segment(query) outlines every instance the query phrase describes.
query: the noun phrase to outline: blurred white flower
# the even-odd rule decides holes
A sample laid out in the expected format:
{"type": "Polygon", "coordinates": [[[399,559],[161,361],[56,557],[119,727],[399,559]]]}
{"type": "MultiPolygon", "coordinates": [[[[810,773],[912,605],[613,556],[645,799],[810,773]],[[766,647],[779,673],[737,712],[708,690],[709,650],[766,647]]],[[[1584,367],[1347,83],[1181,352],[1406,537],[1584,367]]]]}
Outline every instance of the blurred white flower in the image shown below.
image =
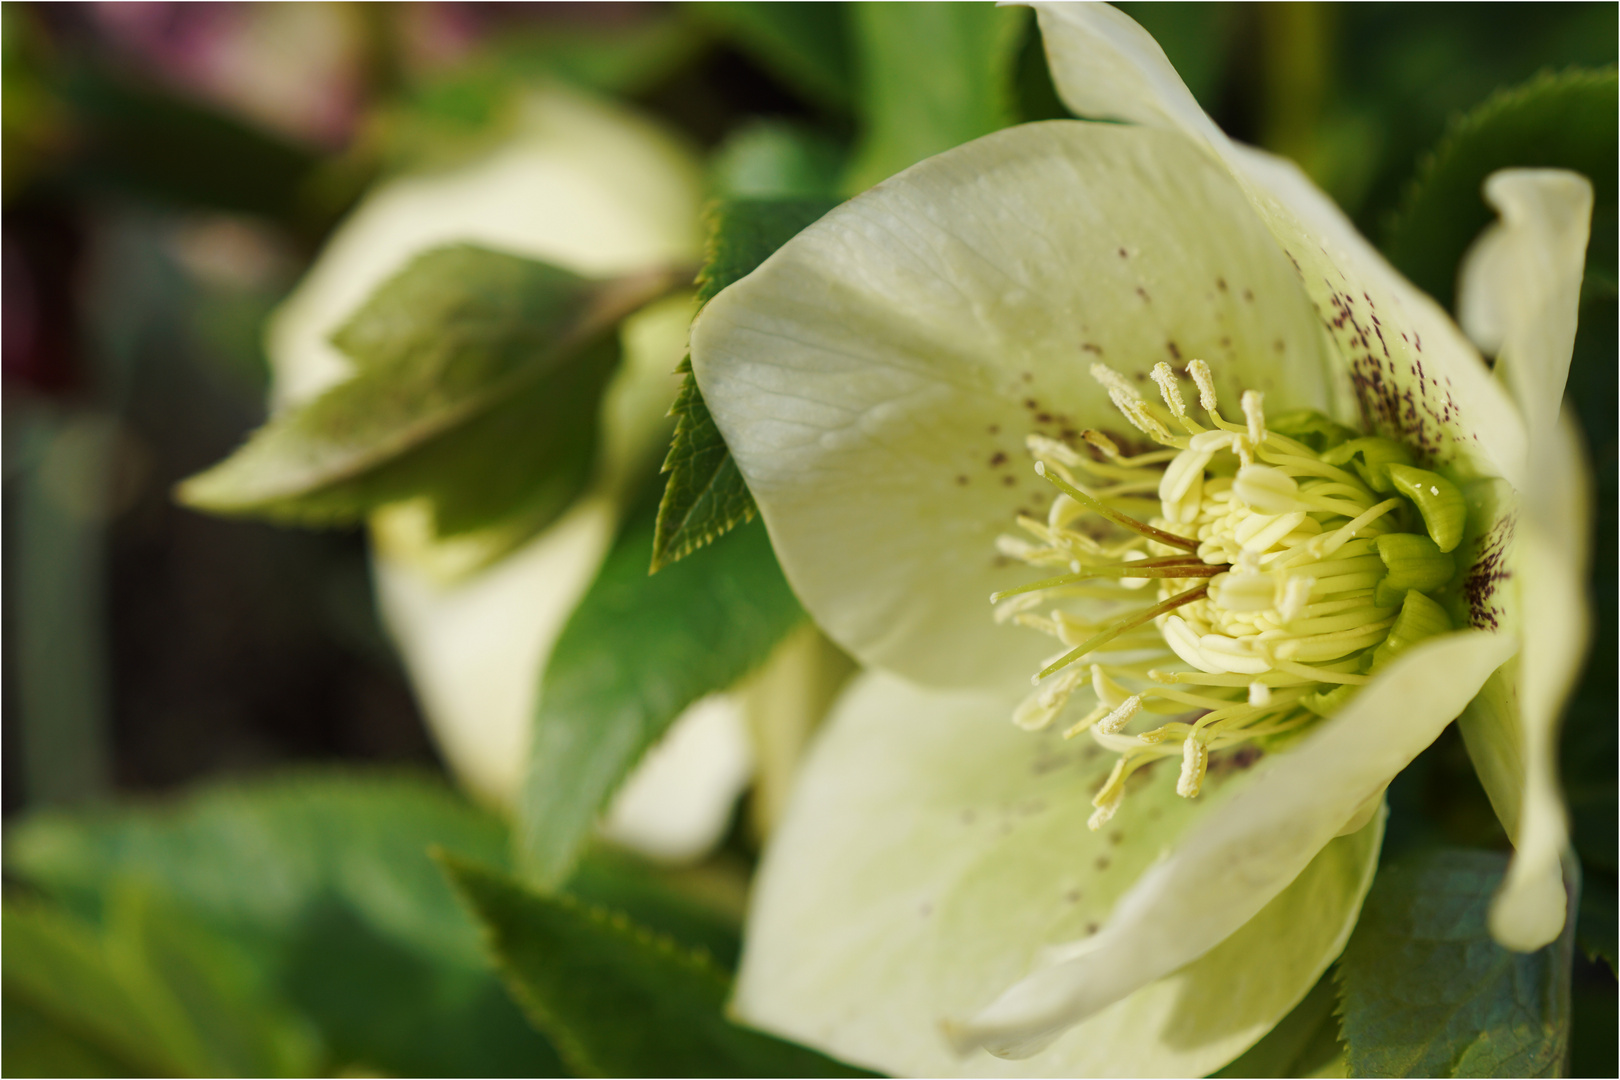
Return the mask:
{"type": "MultiPolygon", "coordinates": [[[[656,303],[624,322],[622,365],[604,396],[597,473],[587,490],[559,520],[512,553],[486,566],[501,539],[476,532],[442,541],[433,538],[428,508],[413,501],[386,507],[371,516],[374,574],[382,616],[403,655],[421,707],[449,765],[472,794],[509,809],[521,782],[540,675],[563,625],[594,577],[637,482],[653,467],[668,438],[666,411],[679,385],[673,372],[684,352],[692,299],[687,295],[656,303]]],[[[375,289],[417,255],[444,243],[469,242],[543,260],[583,275],[605,276],[698,259],[701,173],[693,155],[669,135],[625,111],[558,87],[528,93],[513,134],[501,145],[456,167],[393,179],[376,188],[337,230],[308,274],[271,321],[268,334],[276,408],[302,402],[348,376],[350,363],[327,339],[375,289]]],[[[717,841],[753,765],[740,699],[715,694],[689,709],[620,790],[603,826],[606,836],[655,857],[674,861],[699,855],[717,841]]]]}

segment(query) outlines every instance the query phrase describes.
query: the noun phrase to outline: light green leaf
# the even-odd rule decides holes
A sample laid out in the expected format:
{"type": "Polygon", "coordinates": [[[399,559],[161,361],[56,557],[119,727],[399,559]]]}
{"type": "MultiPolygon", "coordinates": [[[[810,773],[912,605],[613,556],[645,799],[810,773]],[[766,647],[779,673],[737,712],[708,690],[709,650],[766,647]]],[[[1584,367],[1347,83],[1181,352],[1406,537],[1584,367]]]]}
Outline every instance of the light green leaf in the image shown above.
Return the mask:
{"type": "Polygon", "coordinates": [[[621,532],[597,576],[560,636],[543,680],[519,814],[519,849],[525,872],[546,887],[557,886],[567,876],[606,803],[633,766],[687,706],[706,694],[726,688],[765,659],[774,645],[804,617],[781,573],[763,527],[739,529],[715,545],[651,577],[644,562],[655,532],[651,513],[642,513],[621,532]]]}
{"type": "Polygon", "coordinates": [[[533,260],[463,244],[429,250],[384,284],[332,339],[357,364],[358,372],[314,401],[274,418],[226,461],[184,482],[177,493],[183,502],[215,512],[321,523],[351,521],[375,507],[421,494],[433,498],[438,534],[461,533],[513,515],[526,516],[537,529],[567,505],[587,479],[594,452],[597,397],[618,356],[611,330],[621,318],[666,290],[672,280],[663,272],[595,282],[533,260]]]}
{"type": "Polygon", "coordinates": [[[852,64],[847,5],[797,2],[727,2],[689,4],[689,8],[700,20],[718,28],[759,63],[812,100],[837,109],[849,105],[852,64]]]}
{"type": "Polygon", "coordinates": [[[485,928],[487,942],[513,993],[537,1025],[548,1033],[572,1069],[582,1075],[631,1076],[855,1076],[866,1075],[807,1049],[731,1024],[722,1013],[730,979],[704,951],[688,949],[614,912],[564,896],[542,896],[497,873],[447,856],[443,866],[485,928]]]}
{"type": "MultiPolygon", "coordinates": [[[[662,470],[669,475],[660,505],[652,551],[652,570],[656,572],[756,516],[756,506],[703,399],[686,361],[680,368],[685,378],[672,410],[677,426],[662,470]]],[[[708,213],[709,238],[698,286],[699,303],[704,303],[734,282],[748,275],[782,245],[837,204],[832,198],[738,199],[719,203],[708,213]]]]}
{"type": "Polygon", "coordinates": [[[1462,254],[1496,217],[1481,195],[1485,178],[1498,169],[1510,167],[1560,167],[1584,174],[1594,185],[1595,202],[1591,244],[1587,257],[1588,274],[1597,268],[1611,284],[1616,278],[1616,160],[1620,153],[1617,143],[1617,79],[1615,69],[1547,73],[1515,88],[1501,91],[1453,123],[1436,150],[1424,160],[1383,246],[1391,261],[1414,283],[1451,309],[1462,254]]]}
{"type": "Polygon", "coordinates": [[[1572,920],[1560,940],[1532,954],[1511,953],[1490,939],[1485,914],[1508,863],[1499,853],[1461,849],[1441,849],[1384,870],[1376,880],[1341,963],[1343,1029],[1352,1076],[1560,1076],[1568,1046],[1572,920]]]}
{"type": "Polygon", "coordinates": [[[843,151],[836,142],[800,125],[778,119],[759,120],[737,128],[717,150],[711,165],[712,186],[726,198],[823,198],[835,191],[843,163],[843,151]]]}
{"type": "Polygon", "coordinates": [[[861,114],[866,128],[843,187],[856,193],[930,156],[1016,122],[1015,79],[1019,49],[1028,17],[1027,9],[979,3],[882,3],[859,4],[851,8],[859,57],[861,114]]]}
{"type": "MultiPolygon", "coordinates": [[[[497,819],[469,807],[436,783],[404,778],[353,779],[313,775],[269,783],[206,791],[173,807],[39,815],[8,831],[5,853],[8,872],[37,886],[94,926],[136,925],[119,895],[136,888],[164,901],[163,911],[188,912],[193,932],[236,943],[280,1001],[311,1019],[337,1064],[383,1070],[396,1075],[543,1075],[560,1067],[551,1049],[512,1006],[481,955],[476,932],[426,853],[432,843],[498,864],[508,850],[506,831],[497,819]]],[[[147,919],[146,938],[161,944],[178,932],[147,919]]],[[[6,963],[15,960],[8,926],[6,963]]],[[[160,1062],[149,1071],[176,1071],[160,1062]]]]}

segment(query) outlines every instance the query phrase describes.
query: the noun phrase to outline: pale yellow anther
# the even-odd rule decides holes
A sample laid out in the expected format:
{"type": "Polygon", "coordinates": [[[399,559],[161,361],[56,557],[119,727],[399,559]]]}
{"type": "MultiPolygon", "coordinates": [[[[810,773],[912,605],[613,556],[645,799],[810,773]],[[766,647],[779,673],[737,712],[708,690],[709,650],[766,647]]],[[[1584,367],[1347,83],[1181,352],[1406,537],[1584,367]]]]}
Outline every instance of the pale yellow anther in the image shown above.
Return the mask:
{"type": "Polygon", "coordinates": [[[1284,580],[1280,586],[1280,594],[1275,601],[1275,607],[1281,620],[1285,624],[1295,621],[1302,615],[1310,599],[1311,593],[1317,583],[1314,578],[1302,575],[1295,575],[1284,580]]]}
{"type": "MultiPolygon", "coordinates": [[[[1243,392],[1241,425],[1219,416],[1213,374],[1202,360],[1186,367],[1215,430],[1205,430],[1186,416],[1187,401],[1169,364],[1150,369],[1167,413],[1114,370],[1096,364],[1091,371],[1128,422],[1166,448],[1125,457],[1112,439],[1096,430],[1081,433],[1091,452],[1038,435],[1026,440],[1040,474],[1057,488],[1043,521],[1028,515],[1016,519],[1027,538],[1002,539],[997,550],[1045,571],[1040,580],[1000,593],[995,615],[1059,639],[1066,650],[1047,659],[1013,718],[1023,728],[1051,725],[1078,689],[1088,685],[1097,702],[1064,736],[1087,732],[1102,750],[1119,755],[1112,774],[1093,800],[1092,829],[1108,821],[1123,802],[1126,778],[1144,764],[1181,753],[1177,793],[1190,798],[1200,794],[1212,751],[1306,727],[1337,706],[1322,699],[1333,687],[1364,685],[1368,651],[1389,640],[1395,614],[1373,591],[1390,573],[1390,558],[1410,523],[1392,514],[1403,496],[1377,500],[1360,481],[1302,444],[1269,434],[1261,393],[1243,392]],[[1123,730],[1147,712],[1162,725],[1133,736],[1123,730]],[[1132,589],[1153,589],[1159,602],[1133,600],[1132,589]],[[1074,484],[1070,464],[1087,483],[1074,484]]],[[[1438,579],[1415,586],[1419,596],[1446,585],[1438,579]]]]}
{"type": "Polygon", "coordinates": [[[1117,459],[1121,457],[1121,452],[1113,440],[1103,433],[1089,429],[1082,432],[1080,437],[1089,444],[1095,447],[1110,459],[1117,459]]]}
{"type": "Polygon", "coordinates": [[[1300,500],[1298,483],[1290,476],[1278,469],[1270,466],[1256,464],[1240,467],[1232,486],[1233,495],[1254,510],[1264,514],[1278,514],[1310,509],[1300,500]]]}
{"type": "Polygon", "coordinates": [[[1148,409],[1144,400],[1111,388],[1109,392],[1110,400],[1123,415],[1140,431],[1162,444],[1173,445],[1174,436],[1148,409]]]}
{"type": "Polygon", "coordinates": [[[1100,362],[1095,362],[1088,368],[1092,378],[1110,392],[1111,397],[1116,392],[1128,400],[1140,400],[1140,394],[1132,384],[1122,375],[1107,365],[1100,362]]]}
{"type": "Polygon", "coordinates": [[[1187,367],[1186,372],[1192,379],[1200,392],[1200,407],[1212,414],[1218,410],[1218,402],[1212,373],[1207,362],[1195,358],[1187,367]]]}
{"type": "Polygon", "coordinates": [[[1124,797],[1125,759],[1121,758],[1116,761],[1108,779],[1093,799],[1094,812],[1088,820],[1088,828],[1094,832],[1113,817],[1124,797]]]}
{"type": "Polygon", "coordinates": [[[1174,416],[1180,419],[1186,419],[1186,409],[1173,371],[1168,363],[1161,362],[1152,367],[1151,376],[1158,387],[1161,397],[1174,416]]]}
{"type": "Polygon", "coordinates": [[[1183,743],[1183,762],[1176,789],[1178,795],[1185,798],[1192,798],[1199,794],[1208,763],[1208,748],[1202,739],[1189,732],[1183,743]]]}
{"type": "Polygon", "coordinates": [[[1120,708],[1131,696],[1130,692],[1109,676],[1101,664],[1091,664],[1090,669],[1092,688],[1099,701],[1111,710],[1120,708]]]}
{"type": "Polygon", "coordinates": [[[1096,729],[1104,734],[1116,734],[1135,717],[1142,707],[1142,699],[1140,695],[1132,695],[1096,723],[1096,729]]]}
{"type": "Polygon", "coordinates": [[[1263,407],[1263,394],[1253,390],[1246,390],[1241,397],[1241,405],[1248,427],[1249,438],[1254,447],[1258,448],[1265,442],[1267,435],[1263,407]]]}
{"type": "Polygon", "coordinates": [[[1066,444],[1058,440],[1036,434],[1026,436],[1026,448],[1035,458],[1047,458],[1071,467],[1082,465],[1083,460],[1077,452],[1066,444]]]}

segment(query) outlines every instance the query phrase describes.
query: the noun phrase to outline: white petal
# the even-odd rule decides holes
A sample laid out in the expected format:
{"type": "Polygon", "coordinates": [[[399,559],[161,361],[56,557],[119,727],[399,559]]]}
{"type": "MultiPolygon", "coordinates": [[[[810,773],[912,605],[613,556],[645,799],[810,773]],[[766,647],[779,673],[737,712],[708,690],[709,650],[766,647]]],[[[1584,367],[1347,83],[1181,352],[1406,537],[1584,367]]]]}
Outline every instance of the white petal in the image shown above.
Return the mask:
{"type": "Polygon", "coordinates": [[[1101,4],[1057,3],[1036,5],[1056,85],[1067,104],[1082,115],[1119,119],[1185,133],[1222,160],[1239,180],[1260,215],[1292,259],[1357,388],[1364,423],[1402,436],[1433,460],[1462,472],[1500,475],[1519,485],[1525,477],[1525,439],[1519,418],[1471,346],[1439,306],[1404,280],[1355,230],[1339,209],[1290,163],[1232,142],[1203,113],[1149,34],[1120,12],[1101,4]]]}
{"type": "Polygon", "coordinates": [[[1022,443],[1031,431],[1073,438],[1079,429],[1126,427],[1088,371],[1098,359],[1143,382],[1155,362],[1203,358],[1213,363],[1228,406],[1235,411],[1242,386],[1263,390],[1269,407],[1332,407],[1337,395],[1319,325],[1292,269],[1234,184],[1209,157],[1177,135],[1060,120],[1003,131],[930,159],[834,210],[705,307],[693,327],[693,364],[707,401],[759,505],[790,581],[821,627],[860,659],[933,684],[959,685],[1003,677],[1037,660],[1047,644],[1034,635],[992,631],[986,596],[1032,576],[998,557],[994,543],[1020,510],[1044,517],[1053,490],[1033,475],[1022,443]]]}
{"type": "Polygon", "coordinates": [[[1525,420],[1531,441],[1552,437],[1572,356],[1593,200],[1591,182],[1577,173],[1554,169],[1510,169],[1493,173],[1485,183],[1485,197],[1501,217],[1469,250],[1459,274],[1458,305],[1461,324],[1488,351],[1498,354],[1496,372],[1506,377],[1525,420]]]}
{"type": "Polygon", "coordinates": [[[664,862],[681,862],[701,856],[722,838],[737,798],[749,781],[754,763],[741,700],[734,694],[713,694],[690,706],[639,764],[615,796],[601,827],[603,837],[664,862]]]}
{"type": "MultiPolygon", "coordinates": [[[[1581,457],[1579,437],[1567,420],[1534,445],[1538,487],[1527,493],[1515,534],[1512,562],[1523,636],[1516,690],[1518,710],[1497,713],[1501,741],[1517,766],[1506,775],[1523,774],[1523,787],[1516,816],[1505,818],[1516,853],[1489,916],[1492,933],[1505,946],[1526,952],[1556,939],[1567,915],[1560,860],[1568,844],[1568,825],[1557,777],[1560,718],[1585,656],[1591,626],[1586,589],[1589,478],[1581,457]]],[[[1493,803],[1505,800],[1493,791],[1493,803]]]]}
{"type": "Polygon", "coordinates": [[[396,559],[375,558],[373,564],[379,609],[404,659],[423,713],[452,770],[473,793],[499,806],[513,805],[528,755],[529,727],[540,674],[565,621],[592,580],[612,538],[618,514],[612,500],[598,497],[581,501],[556,524],[521,549],[468,581],[446,587],[396,559]]]}
{"type": "Polygon", "coordinates": [[[1556,778],[1559,719],[1585,651],[1589,626],[1584,584],[1589,524],[1586,509],[1588,479],[1575,433],[1558,422],[1558,409],[1572,353],[1592,203],[1591,185],[1582,176],[1559,170],[1504,170],[1488,178],[1485,195],[1502,217],[1471,249],[1460,276],[1460,304],[1465,324],[1499,346],[1498,372],[1504,375],[1528,421],[1531,482],[1522,491],[1510,558],[1523,645],[1519,663],[1505,671],[1491,701],[1471,716],[1469,749],[1517,851],[1490,915],[1491,932],[1506,946],[1528,951],[1556,939],[1566,919],[1566,901],[1560,858],[1568,842],[1568,826],[1556,778]]]}
{"type": "MultiPolygon", "coordinates": [[[[733,1009],[746,1022],[816,1046],[851,1061],[898,1075],[951,1076],[1204,1075],[1251,1045],[1304,994],[1344,944],[1373,873],[1380,827],[1329,844],[1316,861],[1257,918],[1198,961],[1112,1005],[1034,1058],[1018,1061],[951,1053],[940,1025],[945,1018],[964,1014],[1035,966],[1046,948],[1101,925],[1133,882],[1243,785],[1246,775],[1217,763],[1199,800],[1176,797],[1173,774],[1157,768],[1136,782],[1116,818],[1101,833],[1087,831],[1091,796],[1112,762],[1089,741],[1021,732],[1006,720],[1020,687],[1001,694],[927,692],[887,675],[857,679],[816,744],[759,873],[733,1009]]],[[[1203,905],[1196,890],[1184,895],[1178,920],[1203,905]]]]}
{"type": "Polygon", "coordinates": [[[1291,882],[1359,809],[1441,732],[1511,652],[1515,644],[1506,636],[1467,631],[1430,640],[1395,662],[1347,706],[1293,750],[1264,759],[1255,777],[1179,842],[1171,856],[1154,866],[1119,902],[1114,916],[1079,956],[1031,974],[958,1029],[957,1042],[1015,1055],[1040,1049],[1067,1028],[1207,952],[1239,928],[1291,882]],[[1432,678],[1436,669],[1449,673],[1444,681],[1432,678]]]}

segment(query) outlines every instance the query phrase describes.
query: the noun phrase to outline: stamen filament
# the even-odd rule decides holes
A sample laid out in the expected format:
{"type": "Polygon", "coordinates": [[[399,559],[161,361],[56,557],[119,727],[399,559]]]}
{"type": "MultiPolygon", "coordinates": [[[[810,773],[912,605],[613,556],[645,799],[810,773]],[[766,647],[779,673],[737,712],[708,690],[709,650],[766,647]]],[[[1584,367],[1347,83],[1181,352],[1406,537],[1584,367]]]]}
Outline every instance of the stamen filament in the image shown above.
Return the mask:
{"type": "Polygon", "coordinates": [[[1108,507],[1101,501],[1067,482],[1046,469],[1044,462],[1036,461],[1035,472],[1065,494],[1115,523],[1160,543],[1192,552],[1197,550],[1198,542],[1155,528],[1108,507]]]}
{"type": "Polygon", "coordinates": [[[1155,606],[1133,615],[1113,628],[1098,634],[1075,648],[1041,670],[1032,680],[1036,683],[1111,640],[1168,612],[1202,598],[1207,594],[1207,586],[1201,585],[1162,602],[1155,606]]]}

